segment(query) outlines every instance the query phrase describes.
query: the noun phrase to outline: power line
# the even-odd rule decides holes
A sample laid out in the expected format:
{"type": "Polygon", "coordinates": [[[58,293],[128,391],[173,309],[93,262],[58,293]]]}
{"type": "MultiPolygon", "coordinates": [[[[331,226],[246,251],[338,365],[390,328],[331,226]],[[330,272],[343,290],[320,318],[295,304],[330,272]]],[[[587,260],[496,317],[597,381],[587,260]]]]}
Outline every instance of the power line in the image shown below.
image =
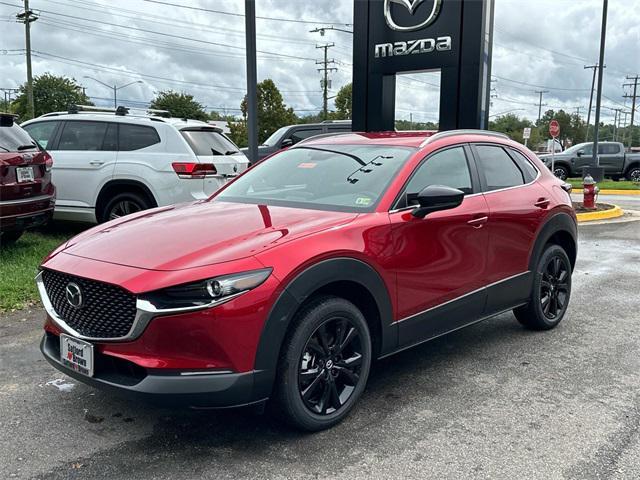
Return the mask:
{"type": "MultiPolygon", "coordinates": [[[[39,9],[40,12],[73,19],[83,21],[98,23],[103,25],[107,25],[128,30],[134,30],[166,37],[177,38],[184,40],[207,44],[217,46],[245,51],[244,47],[216,42],[179,35],[171,34],[163,32],[159,32],[152,30],[109,22],[100,20],[94,20],[82,17],[55,12],[49,10],[39,9]]],[[[309,60],[316,60],[312,58],[266,51],[256,51],[259,53],[296,59],[309,60]]],[[[0,1],[0,4],[16,7],[15,5],[0,1]]]]}
{"type": "MultiPolygon", "coordinates": [[[[191,10],[200,11],[238,17],[244,17],[244,14],[210,9],[202,7],[197,7],[177,4],[159,0],[142,0],[146,2],[164,5],[191,10]]],[[[334,25],[351,26],[351,24],[311,20],[299,20],[287,18],[256,16],[256,19],[273,21],[306,24],[315,24],[313,25],[321,24],[334,25]]]]}

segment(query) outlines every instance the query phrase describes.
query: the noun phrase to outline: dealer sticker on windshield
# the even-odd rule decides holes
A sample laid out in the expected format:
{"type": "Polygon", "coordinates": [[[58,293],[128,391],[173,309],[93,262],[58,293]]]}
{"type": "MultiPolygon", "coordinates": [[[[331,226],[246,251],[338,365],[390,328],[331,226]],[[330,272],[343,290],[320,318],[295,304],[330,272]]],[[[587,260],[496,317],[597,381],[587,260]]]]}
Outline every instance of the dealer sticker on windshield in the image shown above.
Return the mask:
{"type": "Polygon", "coordinates": [[[371,201],[371,198],[367,197],[358,197],[356,200],[356,205],[362,206],[366,206],[370,205],[371,201]]]}
{"type": "Polygon", "coordinates": [[[94,346],[89,343],[61,333],[60,340],[60,348],[61,362],[66,366],[78,372],[88,376],[93,376],[94,370],[94,346]]]}
{"type": "Polygon", "coordinates": [[[315,168],[317,164],[318,163],[308,162],[303,162],[298,165],[298,168],[309,169],[315,168]]]}

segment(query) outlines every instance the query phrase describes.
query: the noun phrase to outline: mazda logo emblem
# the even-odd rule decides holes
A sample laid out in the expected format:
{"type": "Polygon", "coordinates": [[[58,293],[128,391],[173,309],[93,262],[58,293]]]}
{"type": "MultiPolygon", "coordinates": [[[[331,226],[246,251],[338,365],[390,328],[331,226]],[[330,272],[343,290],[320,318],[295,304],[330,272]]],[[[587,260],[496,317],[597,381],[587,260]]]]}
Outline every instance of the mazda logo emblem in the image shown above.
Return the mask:
{"type": "Polygon", "coordinates": [[[65,289],[66,299],[71,306],[75,308],[79,308],[82,306],[83,302],[82,292],[80,288],[76,283],[71,282],[67,284],[65,289]]]}
{"type": "Polygon", "coordinates": [[[412,16],[415,14],[417,9],[420,4],[424,3],[425,0],[384,0],[384,15],[387,25],[393,30],[405,32],[419,30],[432,24],[436,19],[440,11],[442,4],[442,0],[433,0],[433,5],[431,11],[425,19],[414,25],[406,26],[399,25],[394,21],[391,9],[392,3],[394,3],[405,7],[412,16]]]}

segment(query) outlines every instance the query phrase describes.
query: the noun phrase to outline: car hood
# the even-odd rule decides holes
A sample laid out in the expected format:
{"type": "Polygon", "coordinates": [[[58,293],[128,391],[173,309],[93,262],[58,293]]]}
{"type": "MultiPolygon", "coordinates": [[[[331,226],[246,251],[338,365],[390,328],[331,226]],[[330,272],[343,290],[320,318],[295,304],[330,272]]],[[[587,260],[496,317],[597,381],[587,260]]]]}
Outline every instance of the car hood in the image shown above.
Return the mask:
{"type": "Polygon", "coordinates": [[[67,254],[122,265],[154,270],[180,270],[236,260],[254,255],[286,242],[349,222],[358,214],[216,201],[205,201],[192,204],[159,208],[132,215],[98,226],[72,239],[63,250],[67,254]]]}

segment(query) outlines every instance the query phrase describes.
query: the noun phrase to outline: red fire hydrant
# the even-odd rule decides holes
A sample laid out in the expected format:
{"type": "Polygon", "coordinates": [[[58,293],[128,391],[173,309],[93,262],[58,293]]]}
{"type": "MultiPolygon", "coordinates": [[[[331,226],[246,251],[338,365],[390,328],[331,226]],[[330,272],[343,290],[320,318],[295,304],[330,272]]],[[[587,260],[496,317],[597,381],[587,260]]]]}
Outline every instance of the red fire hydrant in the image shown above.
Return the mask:
{"type": "Polygon", "coordinates": [[[583,207],[587,209],[596,209],[595,201],[599,191],[599,187],[597,186],[596,182],[590,174],[587,174],[583,180],[583,207]]]}

